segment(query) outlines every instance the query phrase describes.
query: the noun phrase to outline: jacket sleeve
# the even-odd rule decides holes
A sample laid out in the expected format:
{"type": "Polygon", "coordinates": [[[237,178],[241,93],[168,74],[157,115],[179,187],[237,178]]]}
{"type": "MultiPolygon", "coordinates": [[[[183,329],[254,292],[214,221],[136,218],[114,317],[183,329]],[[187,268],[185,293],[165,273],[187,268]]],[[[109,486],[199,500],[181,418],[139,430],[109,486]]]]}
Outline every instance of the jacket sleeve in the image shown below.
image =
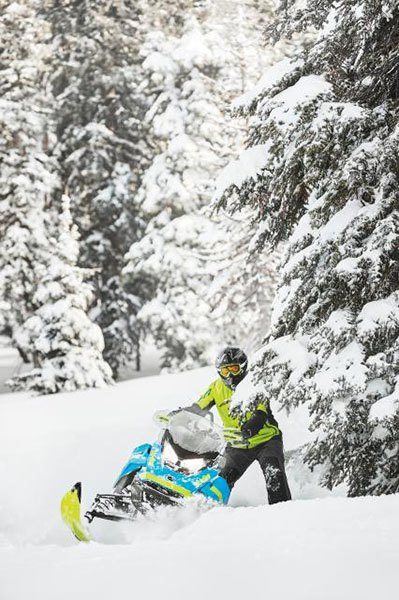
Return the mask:
{"type": "Polygon", "coordinates": [[[213,385],[212,383],[207,390],[199,399],[199,400],[192,405],[193,407],[197,407],[202,411],[207,411],[211,409],[215,404],[215,401],[213,385]]]}
{"type": "Polygon", "coordinates": [[[215,404],[213,384],[211,384],[207,390],[199,399],[199,400],[188,406],[182,407],[176,410],[169,412],[168,415],[172,416],[176,414],[182,410],[189,411],[199,415],[203,415],[211,409],[215,404]]]}
{"type": "Polygon", "coordinates": [[[256,410],[257,411],[263,412],[265,415],[265,422],[267,421],[269,424],[278,427],[278,423],[273,414],[268,400],[265,401],[257,405],[256,410]]]}
{"type": "Polygon", "coordinates": [[[242,426],[241,430],[244,438],[245,439],[252,437],[258,433],[266,423],[267,417],[266,413],[262,410],[258,408],[254,413],[251,418],[246,421],[242,426]]]}
{"type": "Polygon", "coordinates": [[[255,410],[253,410],[251,415],[249,419],[243,424],[241,429],[245,440],[257,434],[267,422],[269,413],[268,405],[268,401],[257,403],[255,410]]]}

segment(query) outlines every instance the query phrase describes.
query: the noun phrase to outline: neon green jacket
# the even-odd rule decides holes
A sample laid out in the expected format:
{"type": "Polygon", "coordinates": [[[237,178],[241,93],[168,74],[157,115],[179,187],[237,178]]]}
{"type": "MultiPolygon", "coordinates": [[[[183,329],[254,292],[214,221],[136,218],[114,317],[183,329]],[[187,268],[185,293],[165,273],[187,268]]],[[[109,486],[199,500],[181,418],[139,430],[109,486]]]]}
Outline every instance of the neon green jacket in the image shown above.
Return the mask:
{"type": "Polygon", "coordinates": [[[259,410],[266,413],[267,417],[266,423],[257,434],[248,439],[248,448],[252,448],[269,440],[275,436],[281,433],[274,418],[267,404],[261,403],[251,410],[247,411],[244,417],[234,416],[230,413],[230,399],[234,392],[220,378],[211,383],[207,390],[194,405],[198,406],[202,410],[208,410],[216,406],[224,427],[235,429],[240,433],[243,424],[254,415],[255,410],[259,410]]]}

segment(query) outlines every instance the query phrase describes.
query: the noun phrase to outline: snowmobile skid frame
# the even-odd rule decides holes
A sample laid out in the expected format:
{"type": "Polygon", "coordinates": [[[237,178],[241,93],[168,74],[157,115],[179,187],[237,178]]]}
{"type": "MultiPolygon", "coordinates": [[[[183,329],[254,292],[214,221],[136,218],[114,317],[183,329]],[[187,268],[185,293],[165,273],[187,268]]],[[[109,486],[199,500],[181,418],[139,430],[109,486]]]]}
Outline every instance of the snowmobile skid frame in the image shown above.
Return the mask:
{"type": "Polygon", "coordinates": [[[114,521],[119,521],[124,519],[131,520],[135,517],[137,510],[132,510],[132,505],[130,500],[130,496],[126,494],[97,494],[94,501],[91,509],[85,513],[85,517],[90,524],[94,518],[99,518],[114,521]]]}
{"type": "Polygon", "coordinates": [[[175,506],[181,503],[181,496],[173,491],[164,489],[158,484],[141,482],[134,482],[130,493],[112,494],[97,494],[95,498],[91,509],[85,513],[85,517],[90,524],[95,518],[113,521],[134,520],[138,513],[145,514],[152,508],[169,505],[175,506]]]}

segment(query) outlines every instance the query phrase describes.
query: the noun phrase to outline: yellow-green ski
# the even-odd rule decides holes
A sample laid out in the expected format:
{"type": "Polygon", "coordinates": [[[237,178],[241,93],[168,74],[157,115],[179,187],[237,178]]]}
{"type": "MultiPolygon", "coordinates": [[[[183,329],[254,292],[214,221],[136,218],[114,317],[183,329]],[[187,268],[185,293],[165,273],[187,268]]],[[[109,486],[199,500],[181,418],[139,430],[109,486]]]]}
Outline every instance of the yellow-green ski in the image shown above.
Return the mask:
{"type": "Polygon", "coordinates": [[[81,521],[81,483],[78,482],[64,495],[61,501],[61,513],[63,520],[68,527],[79,541],[88,542],[92,539],[88,531],[81,521]]]}

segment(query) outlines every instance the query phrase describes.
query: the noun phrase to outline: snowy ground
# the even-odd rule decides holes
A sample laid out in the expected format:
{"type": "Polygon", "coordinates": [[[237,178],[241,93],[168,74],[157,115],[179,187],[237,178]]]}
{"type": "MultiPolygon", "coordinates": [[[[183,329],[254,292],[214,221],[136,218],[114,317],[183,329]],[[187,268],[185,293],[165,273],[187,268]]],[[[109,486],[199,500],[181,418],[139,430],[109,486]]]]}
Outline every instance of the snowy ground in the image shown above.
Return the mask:
{"type": "MultiPolygon", "coordinates": [[[[83,503],[87,507],[96,491],[107,491],[134,444],[154,440],[158,431],[151,418],[155,409],[180,406],[193,401],[214,375],[213,369],[201,369],[178,375],[149,377],[120,383],[111,388],[63,395],[31,398],[24,394],[1,394],[0,402],[0,600],[57,600],[94,598],[98,600],[137,597],[149,599],[212,598],[277,597],[281,600],[373,600],[379,596],[395,598],[399,544],[399,496],[351,500],[322,493],[309,472],[298,464],[292,464],[288,472],[295,502],[270,507],[265,504],[264,485],[257,466],[250,469],[234,490],[229,508],[218,508],[201,515],[192,505],[180,511],[165,511],[154,520],[111,529],[97,531],[101,542],[78,546],[59,518],[59,499],[69,486],[79,480],[83,482],[83,503]]],[[[286,450],[292,450],[308,439],[306,411],[300,410],[289,417],[276,414],[285,433],[286,450]]]]}

